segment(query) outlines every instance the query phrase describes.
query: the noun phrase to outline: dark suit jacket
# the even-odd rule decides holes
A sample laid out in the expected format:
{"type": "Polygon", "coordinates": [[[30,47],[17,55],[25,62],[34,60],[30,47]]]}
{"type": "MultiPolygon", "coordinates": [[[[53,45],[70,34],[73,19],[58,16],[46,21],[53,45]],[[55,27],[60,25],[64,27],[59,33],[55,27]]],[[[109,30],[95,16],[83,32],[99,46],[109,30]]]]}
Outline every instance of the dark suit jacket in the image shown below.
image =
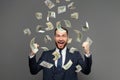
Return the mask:
{"type": "Polygon", "coordinates": [[[43,70],[43,80],[78,80],[77,73],[75,72],[76,68],[76,65],[79,65],[77,64],[81,65],[82,69],[81,72],[85,74],[89,74],[91,70],[92,59],[91,56],[89,57],[84,56],[84,61],[81,55],[78,51],[73,52],[75,53],[70,53],[68,48],[67,50],[66,55],[65,65],[70,59],[73,63],[72,66],[67,70],[61,69],[63,70],[57,71],[59,70],[55,67],[55,61],[53,60],[54,56],[52,54],[55,50],[56,49],[48,51],[43,52],[41,57],[40,57],[38,61],[36,61],[36,56],[32,57],[34,58],[29,58],[29,66],[31,74],[34,74],[32,75],[36,74],[41,70],[43,70]],[[40,65],[40,63],[43,61],[45,61],[54,65],[54,66],[50,67],[52,68],[47,68],[40,65]]]}

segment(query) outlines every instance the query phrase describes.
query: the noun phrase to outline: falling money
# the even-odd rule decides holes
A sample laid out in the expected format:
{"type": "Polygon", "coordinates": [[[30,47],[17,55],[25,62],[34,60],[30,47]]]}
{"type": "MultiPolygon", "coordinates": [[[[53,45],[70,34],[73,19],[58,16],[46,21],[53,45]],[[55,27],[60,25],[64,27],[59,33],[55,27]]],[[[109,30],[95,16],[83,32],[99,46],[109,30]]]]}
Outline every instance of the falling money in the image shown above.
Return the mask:
{"type": "Polygon", "coordinates": [[[67,44],[68,43],[69,45],[72,41],[72,38],[68,38],[67,44]]]}
{"type": "Polygon", "coordinates": [[[46,31],[53,30],[54,27],[52,23],[51,22],[47,22],[46,25],[49,27],[45,28],[46,31]]]}
{"type": "Polygon", "coordinates": [[[43,61],[39,64],[42,66],[48,68],[50,68],[54,65],[45,61],[43,61]]]}
{"type": "Polygon", "coordinates": [[[71,53],[75,53],[73,52],[78,51],[78,49],[73,47],[71,47],[69,51],[71,53]]]}
{"type": "Polygon", "coordinates": [[[91,46],[91,45],[93,42],[88,36],[85,42],[88,42],[90,46],[91,46]]]}
{"type": "Polygon", "coordinates": [[[49,9],[51,9],[56,5],[50,0],[45,0],[45,2],[44,2],[49,9]]]}
{"type": "Polygon", "coordinates": [[[42,51],[46,51],[50,50],[46,47],[42,47],[40,48],[44,50],[42,51]]]}
{"type": "Polygon", "coordinates": [[[53,61],[54,60],[55,61],[59,59],[61,57],[60,53],[59,53],[56,51],[55,51],[51,54],[54,55],[53,61]]]}
{"type": "Polygon", "coordinates": [[[39,45],[35,44],[35,37],[31,39],[30,43],[30,47],[33,52],[36,53],[38,52],[38,48],[36,47],[39,45]]]}
{"type": "Polygon", "coordinates": [[[29,28],[25,28],[27,29],[23,29],[25,30],[23,31],[25,35],[31,35],[31,32],[29,28]]]}
{"type": "Polygon", "coordinates": [[[59,6],[58,9],[58,14],[60,14],[66,12],[66,6],[59,6]]]}
{"type": "Polygon", "coordinates": [[[79,16],[78,12],[75,12],[71,14],[71,18],[76,19],[80,18],[79,17],[79,16]]]}
{"type": "Polygon", "coordinates": [[[80,72],[82,69],[83,68],[79,65],[77,65],[76,68],[75,72],[80,72]]]}
{"type": "Polygon", "coordinates": [[[37,12],[36,11],[35,16],[38,20],[42,19],[42,13],[41,12],[37,12]]]}
{"type": "Polygon", "coordinates": [[[71,27],[71,22],[68,20],[64,20],[66,27],[70,27],[69,28],[71,27]]]}
{"type": "Polygon", "coordinates": [[[86,31],[89,30],[89,26],[87,21],[86,20],[86,25],[82,27],[82,31],[86,31]]]}
{"type": "Polygon", "coordinates": [[[73,30],[76,32],[77,36],[77,40],[75,41],[80,42],[81,42],[82,36],[81,32],[78,30],[73,30]]]}
{"type": "Polygon", "coordinates": [[[56,18],[56,13],[53,11],[48,11],[48,17],[55,18],[56,18]]]}
{"type": "Polygon", "coordinates": [[[42,26],[41,25],[37,25],[36,30],[36,32],[42,33],[46,33],[44,32],[46,31],[42,30],[42,26]]]}
{"type": "Polygon", "coordinates": [[[77,7],[74,6],[74,2],[71,2],[70,5],[69,3],[67,7],[70,9],[75,9],[77,7]]]}
{"type": "Polygon", "coordinates": [[[73,63],[70,59],[69,62],[61,67],[65,70],[68,70],[72,65],[73,63]]]}
{"type": "Polygon", "coordinates": [[[56,0],[56,3],[60,3],[60,0],[56,0]]]}

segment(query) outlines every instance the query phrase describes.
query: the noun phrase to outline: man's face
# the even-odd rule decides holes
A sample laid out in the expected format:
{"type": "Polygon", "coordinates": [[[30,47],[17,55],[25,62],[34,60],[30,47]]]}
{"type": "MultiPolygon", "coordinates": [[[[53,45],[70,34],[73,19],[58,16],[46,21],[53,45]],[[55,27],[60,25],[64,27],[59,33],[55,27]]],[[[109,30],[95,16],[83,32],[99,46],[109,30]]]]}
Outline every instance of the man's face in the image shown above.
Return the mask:
{"type": "Polygon", "coordinates": [[[56,30],[56,33],[54,37],[56,45],[58,49],[63,49],[67,44],[68,39],[68,35],[66,31],[64,30],[56,30]]]}

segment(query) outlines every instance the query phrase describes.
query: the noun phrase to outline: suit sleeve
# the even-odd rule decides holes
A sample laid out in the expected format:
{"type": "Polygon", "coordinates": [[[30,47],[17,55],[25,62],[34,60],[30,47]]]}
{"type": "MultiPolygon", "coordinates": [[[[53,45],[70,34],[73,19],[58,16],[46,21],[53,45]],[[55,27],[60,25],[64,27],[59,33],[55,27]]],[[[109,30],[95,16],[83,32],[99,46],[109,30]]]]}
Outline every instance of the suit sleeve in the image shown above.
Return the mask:
{"type": "Polygon", "coordinates": [[[39,65],[43,60],[44,56],[44,54],[43,52],[41,56],[38,61],[37,63],[36,59],[36,55],[32,58],[29,57],[29,68],[32,75],[34,75],[38,73],[42,68],[43,70],[43,67],[39,65]]]}
{"type": "Polygon", "coordinates": [[[84,54],[84,61],[80,53],[78,52],[77,54],[78,64],[81,65],[82,69],[81,72],[87,75],[91,72],[92,59],[92,55],[91,55],[88,57],[87,58],[84,54]]]}

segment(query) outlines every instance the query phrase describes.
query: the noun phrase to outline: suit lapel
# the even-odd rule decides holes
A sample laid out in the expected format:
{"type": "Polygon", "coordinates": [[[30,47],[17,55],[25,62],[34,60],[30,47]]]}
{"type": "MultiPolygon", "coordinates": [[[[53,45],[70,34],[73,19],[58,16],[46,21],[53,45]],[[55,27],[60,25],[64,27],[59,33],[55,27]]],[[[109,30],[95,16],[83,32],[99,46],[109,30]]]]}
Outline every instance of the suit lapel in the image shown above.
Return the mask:
{"type": "Polygon", "coordinates": [[[67,48],[65,61],[64,65],[67,64],[68,61],[70,60],[70,56],[69,49],[67,48]]]}

